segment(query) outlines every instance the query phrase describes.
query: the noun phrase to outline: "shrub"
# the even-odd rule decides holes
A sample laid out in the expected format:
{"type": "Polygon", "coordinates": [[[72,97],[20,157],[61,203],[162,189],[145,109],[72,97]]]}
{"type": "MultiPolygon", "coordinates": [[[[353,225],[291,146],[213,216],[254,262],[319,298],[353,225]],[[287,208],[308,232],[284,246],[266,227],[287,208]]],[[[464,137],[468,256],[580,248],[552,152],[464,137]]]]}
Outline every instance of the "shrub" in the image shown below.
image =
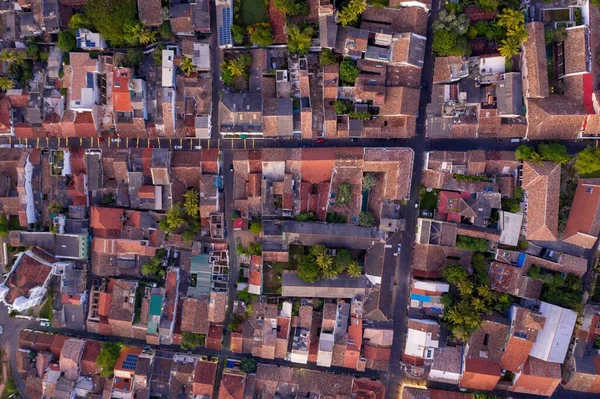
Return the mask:
{"type": "Polygon", "coordinates": [[[255,373],[257,369],[257,361],[251,358],[245,358],[241,360],[240,369],[246,373],[255,373]]]}
{"type": "Polygon", "coordinates": [[[107,342],[102,344],[101,349],[96,361],[101,370],[100,372],[101,376],[106,377],[110,377],[114,371],[114,367],[119,356],[122,345],[120,342],[107,342]]]}
{"type": "Polygon", "coordinates": [[[372,213],[368,212],[361,212],[358,217],[358,225],[362,227],[371,227],[375,226],[376,223],[375,218],[372,213]]]}
{"type": "Polygon", "coordinates": [[[255,221],[251,223],[249,229],[253,234],[258,235],[261,233],[262,229],[262,225],[260,221],[255,221]]]}
{"type": "Polygon", "coordinates": [[[182,332],[182,336],[181,347],[184,350],[193,350],[197,348],[205,345],[205,341],[206,335],[204,334],[199,334],[188,332],[182,332]]]}
{"type": "Polygon", "coordinates": [[[476,238],[465,236],[459,235],[457,236],[456,247],[459,248],[473,251],[482,252],[487,252],[489,248],[489,241],[482,238],[476,238]]]}
{"type": "Polygon", "coordinates": [[[339,75],[342,82],[348,85],[354,85],[356,79],[360,73],[360,70],[356,66],[355,62],[348,58],[341,62],[340,67],[339,75]]]}
{"type": "Polygon", "coordinates": [[[352,188],[350,184],[346,183],[342,183],[338,188],[337,195],[335,201],[335,205],[338,206],[347,206],[350,202],[352,198],[352,188]]]}

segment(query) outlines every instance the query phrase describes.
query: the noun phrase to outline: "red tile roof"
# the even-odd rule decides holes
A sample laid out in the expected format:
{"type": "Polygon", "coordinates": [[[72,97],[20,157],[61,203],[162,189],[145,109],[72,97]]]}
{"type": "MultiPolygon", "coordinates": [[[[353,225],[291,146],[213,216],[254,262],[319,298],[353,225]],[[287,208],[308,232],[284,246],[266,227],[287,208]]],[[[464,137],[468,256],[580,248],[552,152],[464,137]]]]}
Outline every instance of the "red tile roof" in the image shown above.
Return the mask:
{"type": "Polygon", "coordinates": [[[197,364],[194,373],[192,388],[192,394],[197,395],[212,397],[213,391],[213,385],[214,385],[217,368],[217,363],[210,361],[205,361],[201,360],[197,362],[197,364]]]}
{"type": "Polygon", "coordinates": [[[527,240],[556,241],[558,234],[558,213],[560,189],[561,170],[560,165],[551,162],[535,163],[525,162],[523,168],[523,189],[528,193],[528,206],[526,219],[527,227],[526,236],[527,240]]]}
{"type": "Polygon", "coordinates": [[[91,207],[90,212],[90,225],[94,230],[94,236],[102,238],[120,238],[123,222],[121,219],[124,213],[122,209],[117,208],[113,208],[91,207]]]}
{"type": "Polygon", "coordinates": [[[220,399],[242,399],[244,395],[245,383],[245,376],[236,374],[224,373],[221,380],[218,397],[220,399]]]}
{"type": "Polygon", "coordinates": [[[587,248],[591,248],[594,244],[600,232],[600,182],[589,180],[580,179],[575,194],[567,222],[563,238],[565,242],[587,248]],[[584,208],[587,212],[581,212],[584,208]]]}

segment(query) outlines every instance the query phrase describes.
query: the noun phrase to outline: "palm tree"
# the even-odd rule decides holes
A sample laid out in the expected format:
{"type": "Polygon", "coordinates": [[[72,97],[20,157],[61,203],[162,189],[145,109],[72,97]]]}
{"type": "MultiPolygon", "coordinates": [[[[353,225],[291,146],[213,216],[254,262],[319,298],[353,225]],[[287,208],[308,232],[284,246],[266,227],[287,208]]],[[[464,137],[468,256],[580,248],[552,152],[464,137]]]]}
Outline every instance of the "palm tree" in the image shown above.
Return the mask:
{"type": "Polygon", "coordinates": [[[189,189],[184,195],[184,206],[186,214],[191,217],[195,218],[198,216],[199,208],[199,194],[198,190],[194,189],[189,189]]]}
{"type": "Polygon", "coordinates": [[[0,52],[0,62],[13,62],[17,61],[18,55],[16,51],[8,49],[6,49],[0,52]]]}
{"type": "Polygon", "coordinates": [[[57,214],[61,212],[63,208],[63,206],[61,203],[57,202],[53,202],[49,204],[48,209],[50,213],[52,213],[57,214]]]}
{"type": "Polygon", "coordinates": [[[5,76],[0,76],[0,90],[5,91],[12,89],[13,89],[14,85],[14,83],[9,77],[5,76]]]}
{"type": "Polygon", "coordinates": [[[320,253],[316,258],[316,262],[319,267],[324,271],[327,270],[335,270],[335,271],[337,275],[337,269],[332,267],[334,262],[333,261],[333,257],[326,253],[320,253]]]}
{"type": "Polygon", "coordinates": [[[182,72],[187,76],[189,76],[194,70],[194,66],[193,61],[191,58],[187,57],[184,56],[181,62],[179,67],[182,72]]]}
{"type": "Polygon", "coordinates": [[[504,27],[508,30],[514,29],[520,26],[524,25],[524,17],[523,13],[518,10],[510,9],[504,9],[502,13],[498,15],[498,25],[504,27]]]}
{"type": "Polygon", "coordinates": [[[166,216],[166,223],[170,230],[173,231],[179,228],[183,225],[185,221],[183,217],[183,214],[181,205],[179,203],[174,205],[171,209],[167,211],[166,216]]]}
{"type": "Polygon", "coordinates": [[[231,60],[230,60],[228,64],[227,63],[227,68],[233,77],[241,76],[245,73],[245,68],[243,64],[243,60],[240,59],[242,58],[235,58],[231,60]]]}
{"type": "Polygon", "coordinates": [[[327,248],[323,245],[319,244],[312,247],[311,246],[310,253],[311,255],[315,257],[318,257],[323,254],[327,254],[327,248]]]}
{"type": "Polygon", "coordinates": [[[519,26],[508,30],[507,35],[508,36],[513,38],[520,43],[524,42],[528,40],[529,33],[527,29],[522,25],[519,26]]]}
{"type": "Polygon", "coordinates": [[[543,162],[542,156],[537,152],[533,152],[531,155],[530,160],[530,162],[535,163],[539,163],[543,162]]]}
{"type": "Polygon", "coordinates": [[[516,40],[518,38],[512,37],[508,37],[502,40],[498,49],[499,53],[504,57],[509,59],[519,53],[520,47],[520,41],[516,40]]]}
{"type": "Polygon", "coordinates": [[[347,271],[348,275],[352,277],[360,277],[362,274],[362,267],[358,261],[353,261],[348,264],[347,271]]]}
{"type": "Polygon", "coordinates": [[[323,275],[323,278],[329,279],[333,278],[339,274],[337,268],[333,267],[329,267],[321,270],[321,274],[323,275]]]}

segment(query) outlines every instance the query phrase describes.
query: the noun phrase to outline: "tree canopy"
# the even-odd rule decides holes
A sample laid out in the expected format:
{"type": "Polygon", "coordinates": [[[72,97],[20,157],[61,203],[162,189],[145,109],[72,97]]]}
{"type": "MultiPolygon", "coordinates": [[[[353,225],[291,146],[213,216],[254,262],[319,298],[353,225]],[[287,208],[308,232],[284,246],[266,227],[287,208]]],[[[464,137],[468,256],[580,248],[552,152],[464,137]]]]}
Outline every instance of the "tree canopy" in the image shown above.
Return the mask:
{"type": "Polygon", "coordinates": [[[521,145],[516,149],[515,154],[515,159],[521,161],[526,161],[530,160],[535,152],[535,150],[533,147],[525,145],[521,145]]]}
{"type": "Polygon", "coordinates": [[[192,188],[184,193],[184,205],[185,213],[189,216],[195,219],[198,218],[199,214],[200,198],[198,190],[192,188]]]}
{"type": "Polygon", "coordinates": [[[340,67],[339,76],[343,83],[350,85],[354,85],[356,79],[360,73],[360,70],[356,66],[355,62],[348,58],[346,58],[341,62],[340,67]]]}
{"type": "Polygon", "coordinates": [[[600,147],[587,146],[585,149],[578,153],[575,163],[575,167],[580,175],[584,175],[583,176],[600,172],[600,147]]]}
{"type": "Polygon", "coordinates": [[[126,27],[134,25],[138,22],[138,16],[136,0],[87,0],[84,6],[83,20],[86,26],[100,33],[106,41],[110,42],[111,46],[121,46],[127,43],[126,27]]]}
{"type": "Polygon", "coordinates": [[[193,350],[197,348],[205,345],[205,341],[206,335],[204,334],[198,334],[189,332],[185,331],[187,332],[182,332],[182,336],[181,347],[184,350],[193,350]]]}
{"type": "Polygon", "coordinates": [[[362,182],[363,190],[368,190],[375,186],[376,185],[378,181],[377,176],[373,173],[367,173],[363,175],[363,180],[362,182]]]}
{"type": "Polygon", "coordinates": [[[250,225],[249,230],[254,234],[258,235],[261,233],[262,229],[262,225],[260,221],[253,221],[250,225]]]}
{"type": "Polygon", "coordinates": [[[353,261],[349,263],[347,270],[348,275],[356,278],[361,276],[362,274],[362,267],[358,261],[353,261]]]}
{"type": "Polygon", "coordinates": [[[243,360],[242,358],[240,365],[240,369],[246,373],[255,373],[257,369],[257,362],[255,359],[249,358],[244,358],[243,360]]]}
{"type": "Polygon", "coordinates": [[[271,25],[265,22],[259,22],[249,27],[248,31],[250,35],[250,39],[251,43],[258,46],[265,47],[272,45],[273,39],[271,25]]]}
{"type": "Polygon", "coordinates": [[[276,8],[277,8],[282,12],[289,16],[304,15],[308,15],[310,10],[307,2],[302,0],[275,0],[274,3],[276,8]]]}
{"type": "Polygon", "coordinates": [[[543,160],[553,162],[560,164],[564,164],[568,163],[572,159],[569,155],[565,146],[557,143],[553,143],[545,144],[543,143],[538,145],[538,150],[543,160]]]}
{"type": "Polygon", "coordinates": [[[346,183],[341,183],[338,188],[337,193],[335,200],[335,205],[338,206],[346,206],[351,202],[352,198],[352,187],[350,184],[346,183]]]}
{"type": "Polygon", "coordinates": [[[101,370],[100,373],[102,377],[110,377],[114,371],[114,367],[119,356],[122,345],[120,342],[107,342],[102,344],[101,349],[96,361],[101,370]]]}
{"type": "Polygon", "coordinates": [[[312,41],[312,36],[314,33],[314,29],[311,27],[307,27],[301,30],[298,26],[290,24],[286,28],[288,36],[288,47],[291,53],[296,54],[307,54],[310,48],[312,41]]]}
{"type": "Polygon", "coordinates": [[[357,22],[359,17],[366,10],[367,4],[366,0],[350,0],[347,5],[342,8],[338,14],[338,21],[344,26],[351,25],[357,22]]]}
{"type": "Polygon", "coordinates": [[[358,225],[362,227],[371,227],[375,226],[376,223],[375,218],[373,214],[369,212],[361,212],[358,216],[358,225]]]}
{"type": "Polygon", "coordinates": [[[320,65],[323,66],[331,65],[336,64],[339,62],[338,57],[332,53],[333,52],[329,49],[325,48],[321,50],[320,59],[320,65]]]}

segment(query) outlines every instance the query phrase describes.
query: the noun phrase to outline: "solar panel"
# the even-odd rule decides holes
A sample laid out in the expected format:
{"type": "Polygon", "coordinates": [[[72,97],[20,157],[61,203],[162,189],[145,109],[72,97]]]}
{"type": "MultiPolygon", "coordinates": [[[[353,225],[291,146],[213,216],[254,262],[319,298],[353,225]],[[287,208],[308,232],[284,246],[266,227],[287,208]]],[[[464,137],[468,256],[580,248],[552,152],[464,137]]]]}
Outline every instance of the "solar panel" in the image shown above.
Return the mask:
{"type": "Polygon", "coordinates": [[[128,354],[123,364],[123,369],[134,370],[135,370],[137,362],[138,356],[134,354],[128,354]]]}

